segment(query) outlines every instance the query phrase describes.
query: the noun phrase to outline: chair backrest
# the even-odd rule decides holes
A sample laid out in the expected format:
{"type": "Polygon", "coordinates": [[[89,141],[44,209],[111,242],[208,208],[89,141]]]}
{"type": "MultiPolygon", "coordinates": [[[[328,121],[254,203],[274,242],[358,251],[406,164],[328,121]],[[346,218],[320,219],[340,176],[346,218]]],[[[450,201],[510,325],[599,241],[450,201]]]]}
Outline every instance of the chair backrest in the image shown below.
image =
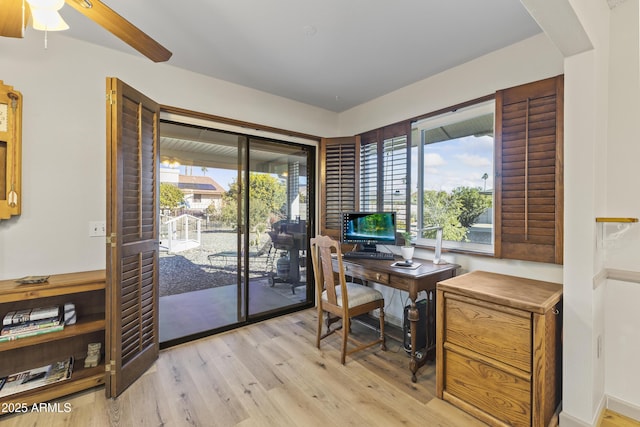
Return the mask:
{"type": "Polygon", "coordinates": [[[320,236],[310,239],[311,253],[316,285],[316,292],[318,300],[318,305],[320,305],[320,301],[323,291],[326,290],[326,294],[327,302],[332,305],[338,306],[336,287],[341,286],[341,306],[346,309],[349,305],[342,256],[339,242],[328,236],[320,236]],[[335,254],[335,259],[338,263],[338,273],[334,275],[332,254],[335,254]]]}

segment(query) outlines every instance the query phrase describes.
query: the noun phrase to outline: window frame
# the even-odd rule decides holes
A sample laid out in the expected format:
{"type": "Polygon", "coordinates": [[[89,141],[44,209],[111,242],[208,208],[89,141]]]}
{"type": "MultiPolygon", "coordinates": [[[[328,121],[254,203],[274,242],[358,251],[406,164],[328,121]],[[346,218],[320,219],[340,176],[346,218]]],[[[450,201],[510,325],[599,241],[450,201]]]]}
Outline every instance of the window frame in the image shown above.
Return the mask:
{"type": "MultiPolygon", "coordinates": [[[[424,132],[436,127],[458,123],[476,117],[484,112],[488,112],[490,107],[493,114],[493,142],[492,155],[493,161],[491,173],[495,179],[496,163],[495,123],[496,117],[496,103],[495,96],[480,98],[477,102],[471,101],[461,106],[453,106],[444,111],[419,120],[412,121],[412,128],[410,146],[414,147],[413,137],[420,139],[414,144],[417,149],[417,171],[425,171],[424,157],[425,151],[424,132]],[[421,126],[421,122],[427,124],[427,126],[421,126]]],[[[425,179],[424,172],[417,174],[416,222],[419,226],[415,242],[416,247],[427,248],[435,248],[437,239],[421,237],[425,226],[424,221],[424,209],[420,209],[424,204],[425,179]]],[[[495,221],[492,222],[491,244],[477,243],[470,243],[459,241],[442,240],[442,250],[447,251],[493,256],[495,252],[495,221]]],[[[492,221],[495,216],[495,184],[492,196],[492,221]]],[[[414,189],[410,187],[408,191],[414,189]]]]}

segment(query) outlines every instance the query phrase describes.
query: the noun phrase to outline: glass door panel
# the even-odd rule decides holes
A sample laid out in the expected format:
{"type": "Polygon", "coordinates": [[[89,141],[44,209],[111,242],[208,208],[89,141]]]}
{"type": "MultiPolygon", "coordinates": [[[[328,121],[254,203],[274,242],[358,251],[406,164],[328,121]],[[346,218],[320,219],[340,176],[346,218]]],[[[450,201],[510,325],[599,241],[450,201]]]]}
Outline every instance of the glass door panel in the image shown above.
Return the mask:
{"type": "Polygon", "coordinates": [[[162,344],[179,342],[207,334],[214,330],[226,328],[246,320],[243,262],[244,241],[238,219],[245,217],[242,187],[245,172],[247,137],[174,123],[161,122],[160,136],[160,216],[161,230],[159,335],[162,344]]]}
{"type": "Polygon", "coordinates": [[[308,202],[310,194],[309,164],[310,148],[254,138],[249,140],[249,228],[251,235],[250,244],[254,244],[249,253],[256,255],[266,251],[266,259],[249,257],[249,264],[253,263],[252,272],[256,273],[249,281],[249,317],[257,317],[293,306],[306,303],[310,298],[307,293],[307,263],[309,206],[308,202]]]}

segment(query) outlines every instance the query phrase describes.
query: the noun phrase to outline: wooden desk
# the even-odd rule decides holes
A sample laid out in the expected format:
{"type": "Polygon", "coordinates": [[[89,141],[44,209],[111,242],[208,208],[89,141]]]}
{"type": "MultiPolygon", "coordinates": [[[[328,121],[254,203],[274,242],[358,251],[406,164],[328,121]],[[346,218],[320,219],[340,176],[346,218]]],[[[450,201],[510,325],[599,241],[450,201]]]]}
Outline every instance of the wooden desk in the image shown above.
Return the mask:
{"type": "MultiPolygon", "coordinates": [[[[413,259],[414,263],[422,264],[416,269],[412,269],[390,266],[395,262],[401,260],[380,260],[343,258],[343,263],[345,270],[345,275],[365,281],[370,281],[408,292],[411,303],[411,307],[408,312],[408,318],[411,330],[411,354],[410,369],[412,374],[411,381],[416,382],[416,371],[425,363],[428,354],[431,358],[435,358],[435,292],[437,282],[454,277],[457,269],[461,266],[454,264],[446,264],[434,265],[431,260],[413,259]],[[426,329],[427,333],[426,348],[416,350],[416,338],[419,313],[416,307],[417,294],[422,291],[427,291],[427,310],[426,329]]],[[[333,264],[335,272],[339,267],[335,259],[333,264]]]]}

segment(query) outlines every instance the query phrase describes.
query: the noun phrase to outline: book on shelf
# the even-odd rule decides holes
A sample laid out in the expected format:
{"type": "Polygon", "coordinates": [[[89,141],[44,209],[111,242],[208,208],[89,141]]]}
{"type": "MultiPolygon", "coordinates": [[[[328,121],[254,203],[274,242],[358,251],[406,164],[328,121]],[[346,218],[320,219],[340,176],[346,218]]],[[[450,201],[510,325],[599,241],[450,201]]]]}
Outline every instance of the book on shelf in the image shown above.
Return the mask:
{"type": "Polygon", "coordinates": [[[8,396],[65,380],[70,378],[73,370],[73,356],[67,359],[37,368],[15,373],[0,379],[0,397],[8,396]]]}
{"type": "Polygon", "coordinates": [[[62,323],[57,325],[36,329],[4,335],[0,335],[0,343],[4,342],[11,341],[23,338],[31,337],[43,334],[60,331],[64,329],[64,323],[62,323]]]}
{"type": "Polygon", "coordinates": [[[60,306],[50,306],[46,307],[34,308],[12,311],[6,314],[3,319],[3,326],[45,319],[60,316],[60,306]]]}
{"type": "Polygon", "coordinates": [[[63,316],[59,315],[60,316],[44,319],[31,321],[15,324],[4,326],[0,331],[0,336],[12,335],[21,334],[27,332],[48,328],[53,326],[57,326],[64,323],[63,316]]]}

